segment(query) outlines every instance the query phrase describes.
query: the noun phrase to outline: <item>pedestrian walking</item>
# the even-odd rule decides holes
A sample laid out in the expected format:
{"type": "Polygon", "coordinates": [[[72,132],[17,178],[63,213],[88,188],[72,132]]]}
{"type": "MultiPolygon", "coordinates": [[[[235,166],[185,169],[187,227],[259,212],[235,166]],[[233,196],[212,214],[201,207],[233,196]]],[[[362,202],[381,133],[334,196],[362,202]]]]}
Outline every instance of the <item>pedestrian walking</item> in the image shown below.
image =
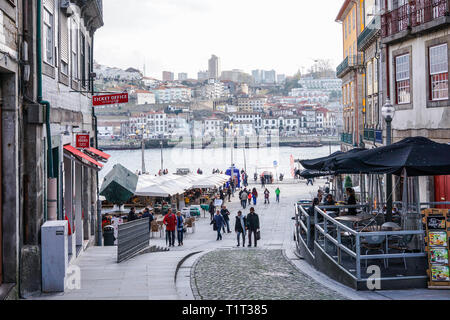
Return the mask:
{"type": "Polygon", "coordinates": [[[246,230],[247,222],[247,218],[244,216],[243,216],[241,211],[238,211],[236,218],[235,227],[235,231],[237,234],[237,245],[239,248],[240,244],[240,239],[242,236],[242,246],[245,247],[246,230]]]}
{"type": "Polygon", "coordinates": [[[256,205],[258,194],[257,190],[255,189],[257,188],[253,188],[252,193],[253,205],[256,205]]]}
{"type": "Polygon", "coordinates": [[[280,202],[280,190],[278,186],[276,190],[275,191],[277,204],[278,203],[280,202]]]}
{"type": "Polygon", "coordinates": [[[250,191],[248,194],[248,206],[252,205],[251,204],[252,197],[252,193],[250,191]]]}
{"type": "Polygon", "coordinates": [[[261,175],[260,179],[261,183],[261,187],[264,188],[265,186],[265,179],[263,175],[261,175]]]}
{"type": "Polygon", "coordinates": [[[181,215],[181,212],[179,211],[178,210],[176,218],[177,220],[177,228],[176,226],[177,234],[178,246],[182,246],[183,244],[184,223],[184,219],[181,215]]]}
{"type": "Polygon", "coordinates": [[[313,179],[312,178],[308,178],[307,181],[307,185],[306,183],[307,187],[311,182],[312,187],[313,185],[313,179]]]}
{"type": "Polygon", "coordinates": [[[231,202],[231,197],[232,191],[231,193],[231,189],[230,185],[227,189],[228,202],[231,202]]]}
{"type": "Polygon", "coordinates": [[[253,233],[254,239],[254,247],[257,247],[257,232],[258,232],[260,228],[259,217],[255,212],[254,208],[252,207],[251,206],[250,211],[250,212],[247,216],[247,220],[248,240],[248,247],[251,247],[252,241],[251,242],[252,235],[253,233]]]}
{"type": "Polygon", "coordinates": [[[221,240],[222,240],[221,230],[225,222],[223,217],[220,213],[220,210],[217,210],[213,220],[209,223],[213,225],[213,230],[217,231],[217,237],[216,241],[221,240]]]}
{"type": "Polygon", "coordinates": [[[177,219],[175,215],[172,213],[172,209],[169,209],[163,220],[163,223],[166,227],[166,240],[168,239],[169,244],[169,248],[170,246],[174,247],[175,237],[175,232],[177,223],[177,219]]]}
{"type": "Polygon", "coordinates": [[[225,226],[226,224],[228,234],[229,233],[231,233],[229,223],[230,218],[229,217],[230,213],[228,209],[227,209],[225,205],[223,205],[220,212],[224,219],[225,223],[223,226],[223,231],[225,234],[225,226]]]}
{"type": "Polygon", "coordinates": [[[236,185],[234,179],[230,179],[230,184],[232,192],[232,196],[234,197],[234,194],[236,189],[236,185]]]}
{"type": "Polygon", "coordinates": [[[214,217],[215,210],[214,201],[216,199],[212,199],[209,205],[209,210],[208,210],[210,214],[210,220],[212,221],[214,217]]]}
{"type": "Polygon", "coordinates": [[[266,188],[264,192],[264,204],[270,204],[269,196],[270,194],[269,190],[266,188]]]}
{"type": "Polygon", "coordinates": [[[241,204],[244,210],[245,208],[246,210],[246,207],[248,199],[248,194],[246,189],[245,189],[241,191],[240,196],[241,204]]]}

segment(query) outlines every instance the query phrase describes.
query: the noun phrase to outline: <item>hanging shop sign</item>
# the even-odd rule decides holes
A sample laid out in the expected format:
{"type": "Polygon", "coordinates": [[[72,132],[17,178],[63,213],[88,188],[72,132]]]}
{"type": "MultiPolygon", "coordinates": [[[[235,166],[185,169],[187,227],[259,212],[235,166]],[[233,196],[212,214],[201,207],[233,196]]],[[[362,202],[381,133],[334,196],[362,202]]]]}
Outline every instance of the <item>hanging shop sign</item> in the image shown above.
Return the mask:
{"type": "Polygon", "coordinates": [[[450,288],[450,274],[449,251],[450,227],[450,210],[446,209],[436,209],[424,209],[422,212],[424,216],[423,221],[426,227],[426,250],[428,253],[428,273],[429,279],[428,286],[430,289],[441,288],[450,288]]]}
{"type": "Polygon", "coordinates": [[[121,94],[101,95],[97,96],[93,96],[93,106],[98,106],[114,104],[123,103],[128,103],[128,93],[119,93],[121,94]]]}
{"type": "Polygon", "coordinates": [[[76,148],[79,149],[86,149],[90,147],[90,135],[88,134],[77,134],[76,137],[76,148]]]}

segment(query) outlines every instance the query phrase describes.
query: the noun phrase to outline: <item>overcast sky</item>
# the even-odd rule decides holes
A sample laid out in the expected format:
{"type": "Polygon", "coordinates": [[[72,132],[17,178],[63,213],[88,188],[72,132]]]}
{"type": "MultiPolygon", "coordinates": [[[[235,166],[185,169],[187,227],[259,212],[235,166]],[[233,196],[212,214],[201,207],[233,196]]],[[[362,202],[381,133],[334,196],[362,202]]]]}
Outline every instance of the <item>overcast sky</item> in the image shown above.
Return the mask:
{"type": "Polygon", "coordinates": [[[242,69],[247,72],[256,69],[275,70],[290,76],[303,67],[308,68],[316,58],[330,59],[334,68],[342,61],[341,25],[334,22],[343,0],[151,0],[104,0],[104,26],[95,33],[95,60],[101,64],[122,68],[133,67],[143,70],[144,62],[146,66],[146,75],[160,79],[163,70],[175,72],[175,79],[178,73],[187,72],[190,78],[197,78],[198,70],[206,70],[208,60],[213,53],[221,58],[221,70],[242,69]]]}

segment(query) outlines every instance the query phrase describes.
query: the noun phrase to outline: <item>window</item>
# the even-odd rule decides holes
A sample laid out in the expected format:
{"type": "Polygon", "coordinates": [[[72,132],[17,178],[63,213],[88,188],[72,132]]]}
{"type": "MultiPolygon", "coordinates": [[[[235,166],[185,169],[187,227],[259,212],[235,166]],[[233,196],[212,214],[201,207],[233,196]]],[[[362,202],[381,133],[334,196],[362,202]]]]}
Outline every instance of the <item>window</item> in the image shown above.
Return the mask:
{"type": "Polygon", "coordinates": [[[397,104],[405,104],[410,103],[410,75],[409,60],[410,54],[407,54],[396,57],[395,65],[396,79],[396,94],[397,104]]]}
{"type": "Polygon", "coordinates": [[[440,100],[444,100],[448,99],[448,65],[447,44],[444,44],[428,48],[429,49],[430,91],[431,101],[440,100]]]}
{"type": "Polygon", "coordinates": [[[372,95],[373,91],[373,85],[372,87],[373,79],[373,75],[372,68],[373,66],[371,61],[369,61],[366,68],[367,70],[367,93],[368,95],[372,95]]]}
{"type": "Polygon", "coordinates": [[[54,33],[53,29],[54,25],[54,18],[52,13],[48,9],[44,7],[43,18],[44,26],[43,24],[44,32],[44,44],[43,42],[44,48],[44,61],[49,64],[53,65],[53,57],[54,37],[54,33]]]}
{"type": "Polygon", "coordinates": [[[72,20],[71,41],[71,66],[72,79],[74,80],[78,80],[79,76],[78,71],[78,27],[74,19],[72,20]]]}
{"type": "Polygon", "coordinates": [[[86,87],[86,54],[85,37],[81,32],[80,35],[81,43],[80,48],[80,54],[81,74],[81,82],[83,87],[86,87]]]}

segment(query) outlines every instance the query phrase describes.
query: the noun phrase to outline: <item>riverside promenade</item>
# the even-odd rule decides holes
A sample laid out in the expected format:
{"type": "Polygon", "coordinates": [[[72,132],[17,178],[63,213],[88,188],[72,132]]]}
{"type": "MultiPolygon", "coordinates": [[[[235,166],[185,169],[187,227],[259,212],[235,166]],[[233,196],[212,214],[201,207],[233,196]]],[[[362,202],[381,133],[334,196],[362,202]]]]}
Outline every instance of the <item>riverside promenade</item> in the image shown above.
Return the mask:
{"type": "MultiPolygon", "coordinates": [[[[171,248],[165,252],[144,253],[122,263],[116,263],[116,247],[91,247],[76,260],[74,265],[80,268],[81,286],[77,289],[66,289],[65,293],[43,294],[33,297],[33,299],[69,300],[79,299],[84,300],[101,299],[124,300],[182,300],[205,299],[230,299],[321,300],[374,299],[379,300],[402,299],[450,299],[450,291],[412,290],[365,292],[359,292],[349,288],[331,279],[314,269],[295,254],[295,244],[293,240],[293,228],[294,203],[300,199],[310,199],[325,180],[316,180],[315,186],[306,186],[304,182],[295,182],[286,180],[282,183],[267,186],[270,192],[270,204],[264,204],[263,191],[259,185],[249,185],[250,189],[256,186],[259,196],[255,211],[260,216],[261,230],[261,239],[258,243],[258,247],[236,247],[237,242],[234,224],[237,211],[241,209],[245,215],[249,212],[249,207],[242,210],[237,192],[231,202],[224,202],[231,213],[230,220],[231,233],[223,234],[223,241],[216,241],[216,232],[211,229],[209,213],[197,220],[195,232],[185,234],[184,246],[171,248]],[[279,186],[281,190],[280,203],[276,203],[274,189],[279,186]]],[[[149,244],[166,247],[165,238],[160,238],[159,233],[153,235],[149,244]]]]}

